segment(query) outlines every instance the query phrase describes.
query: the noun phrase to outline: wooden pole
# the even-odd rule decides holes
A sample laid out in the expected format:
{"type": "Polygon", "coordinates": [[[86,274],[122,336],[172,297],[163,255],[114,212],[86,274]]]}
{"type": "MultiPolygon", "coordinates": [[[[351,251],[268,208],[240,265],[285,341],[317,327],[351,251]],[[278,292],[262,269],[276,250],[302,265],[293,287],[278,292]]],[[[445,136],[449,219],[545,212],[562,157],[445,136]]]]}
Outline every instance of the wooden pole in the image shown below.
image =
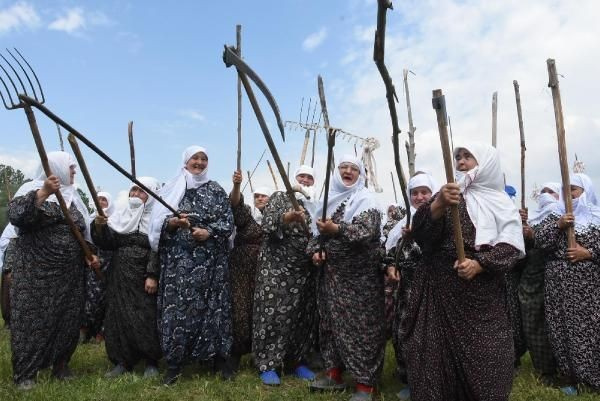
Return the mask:
{"type": "MultiPolygon", "coordinates": [[[[453,159],[449,144],[446,117],[445,99],[441,89],[436,89],[433,92],[432,104],[436,112],[440,140],[444,162],[447,183],[454,183],[453,159]]],[[[450,207],[451,211],[457,257],[459,262],[463,262],[465,258],[464,244],[462,234],[458,205],[454,205],[450,207]]]]}
{"type": "MultiPolygon", "coordinates": [[[[238,122],[237,131],[237,171],[241,171],[241,158],[242,136],[242,128],[241,124],[242,120],[242,95],[241,80],[238,75],[237,84],[237,118],[238,122]]],[[[236,27],[236,48],[238,56],[241,58],[241,25],[237,24],[236,27]]]]}
{"type": "Polygon", "coordinates": [[[521,103],[519,85],[517,80],[514,80],[513,82],[515,93],[516,105],[517,109],[518,121],[520,136],[521,162],[521,208],[526,210],[525,189],[525,158],[526,148],[524,128],[523,123],[521,103]]]}
{"type": "Polygon", "coordinates": [[[90,174],[84,159],[77,142],[76,138],[71,134],[69,134],[67,139],[70,144],[89,191],[92,199],[97,211],[98,215],[106,217],[104,212],[99,202],[98,196],[90,174]]]}
{"type": "Polygon", "coordinates": [[[290,162],[287,162],[287,170],[286,172],[289,179],[290,173],[290,162]]]}
{"type": "Polygon", "coordinates": [[[409,140],[405,142],[407,152],[409,172],[409,176],[411,177],[415,175],[415,160],[416,156],[415,151],[415,146],[414,135],[416,128],[413,124],[412,110],[411,108],[409,88],[407,79],[409,71],[408,69],[404,69],[403,72],[404,88],[407,107],[408,119],[409,126],[408,137],[409,140]]]}
{"type": "Polygon", "coordinates": [[[398,202],[396,189],[395,184],[393,173],[393,172],[390,171],[391,179],[393,187],[394,197],[396,205],[398,202]]]}
{"type": "Polygon", "coordinates": [[[311,167],[315,168],[314,167],[315,154],[316,142],[316,134],[317,130],[315,129],[313,133],[312,149],[311,160],[311,167]]]}
{"type": "Polygon", "coordinates": [[[128,135],[130,152],[131,170],[131,174],[135,179],[136,175],[135,156],[134,140],[133,135],[133,121],[130,121],[128,125],[128,135]]]}
{"type": "Polygon", "coordinates": [[[248,178],[248,182],[250,187],[251,192],[254,193],[253,187],[252,183],[251,178],[252,177],[250,172],[248,169],[247,174],[248,178]]]}
{"type": "Polygon", "coordinates": [[[58,133],[59,141],[59,143],[61,151],[64,151],[64,143],[62,134],[61,130],[60,125],[56,124],[58,133]]]}
{"type": "MultiPolygon", "coordinates": [[[[554,59],[547,59],[547,65],[549,80],[548,86],[551,88],[552,93],[554,110],[556,127],[559,158],[563,189],[563,195],[566,213],[573,213],[572,198],[570,188],[570,181],[565,134],[564,122],[560,90],[555,61],[554,59]]],[[[576,245],[574,227],[569,227],[566,232],[568,243],[568,247],[572,248],[576,245]]]]}
{"type": "Polygon", "coordinates": [[[496,148],[497,146],[497,92],[493,92],[492,105],[492,146],[496,148]]]}
{"type": "Polygon", "coordinates": [[[277,182],[276,177],[273,170],[269,160],[267,160],[267,162],[268,168],[271,174],[274,184],[275,190],[277,191],[279,190],[277,182]]]}
{"type": "MultiPolygon", "coordinates": [[[[33,137],[41,162],[44,172],[48,178],[53,174],[50,168],[46,152],[32,108],[29,104],[25,103],[23,107],[32,132],[33,137]]],[[[56,197],[64,217],[72,233],[78,242],[84,254],[85,260],[90,261],[94,258],[90,248],[79,229],[75,224],[69,212],[68,208],[60,190],[54,193],[56,197]]],[[[96,269],[96,275],[101,276],[99,269],[96,269]]]]}
{"type": "Polygon", "coordinates": [[[305,136],[302,149],[300,160],[300,165],[304,165],[309,143],[310,137],[310,129],[306,129],[305,136]]]}

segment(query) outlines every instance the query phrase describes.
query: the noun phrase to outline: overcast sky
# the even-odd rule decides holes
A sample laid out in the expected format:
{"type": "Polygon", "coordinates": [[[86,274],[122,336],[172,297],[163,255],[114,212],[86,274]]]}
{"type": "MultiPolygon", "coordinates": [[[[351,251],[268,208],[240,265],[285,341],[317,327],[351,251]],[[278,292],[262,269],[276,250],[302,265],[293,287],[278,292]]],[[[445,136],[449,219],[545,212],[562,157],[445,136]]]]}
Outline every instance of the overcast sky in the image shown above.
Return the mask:
{"type": "MultiPolygon", "coordinates": [[[[390,120],[383,85],[372,58],[377,5],[375,0],[286,0],[199,2],[117,1],[0,1],[0,39],[4,47],[18,47],[34,67],[43,84],[48,106],[124,166],[128,168],[127,122],[134,120],[138,175],[153,175],[163,182],[171,178],[179,167],[182,149],[194,143],[209,148],[210,175],[229,191],[235,162],[236,114],[236,75],[221,62],[223,44],[235,44],[235,23],[243,24],[243,57],[261,76],[277,99],[284,120],[299,120],[302,99],[317,99],[317,74],[324,78],[331,124],[363,137],[375,137],[382,146],[375,152],[380,183],[384,186],[382,201],[393,201],[390,179],[393,163],[390,120]]],[[[547,180],[560,181],[552,100],[545,59],[555,57],[560,77],[570,165],[576,153],[593,179],[600,179],[598,153],[600,120],[593,94],[600,92],[596,75],[600,50],[600,3],[596,0],[565,1],[555,0],[418,0],[394,2],[394,10],[388,13],[386,60],[399,94],[398,112],[404,140],[408,126],[402,84],[402,69],[407,68],[415,73],[409,79],[416,134],[417,168],[431,171],[441,182],[444,174],[435,116],[431,103],[431,90],[441,88],[445,93],[456,145],[476,140],[491,142],[491,93],[498,91],[498,146],[508,182],[519,189],[519,136],[512,80],[520,83],[527,148],[527,194],[547,180]]],[[[2,111],[0,121],[0,163],[12,164],[32,176],[38,159],[24,114],[20,111],[2,111]]],[[[243,170],[252,169],[266,145],[251,109],[244,98],[243,127],[243,170]]],[[[116,194],[129,184],[98,157],[84,151],[96,185],[116,194]]],[[[268,104],[260,100],[283,158],[298,166],[304,132],[289,129],[285,145],[280,141],[268,104]]],[[[37,113],[48,151],[58,148],[57,128],[37,113]]],[[[263,161],[254,180],[255,186],[273,184],[263,161]]],[[[321,178],[326,150],[322,136],[318,142],[316,167],[321,178]]],[[[336,154],[354,152],[352,144],[338,139],[336,154]]]]}

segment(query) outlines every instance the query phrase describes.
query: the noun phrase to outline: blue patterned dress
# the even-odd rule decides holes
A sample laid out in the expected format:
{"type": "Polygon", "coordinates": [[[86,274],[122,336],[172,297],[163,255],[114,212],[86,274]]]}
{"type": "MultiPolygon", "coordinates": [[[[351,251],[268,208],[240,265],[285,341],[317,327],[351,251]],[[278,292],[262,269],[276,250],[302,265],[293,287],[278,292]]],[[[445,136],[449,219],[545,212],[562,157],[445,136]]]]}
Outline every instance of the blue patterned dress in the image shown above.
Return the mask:
{"type": "Polygon", "coordinates": [[[203,242],[194,241],[190,230],[180,229],[170,233],[166,228],[166,222],[169,217],[164,221],[158,249],[161,267],[158,300],[158,325],[161,347],[169,368],[178,368],[189,361],[208,360],[216,356],[225,357],[229,355],[233,340],[232,336],[231,307],[228,260],[228,240],[233,228],[233,217],[228,196],[219,184],[211,180],[196,189],[187,189],[179,205],[179,212],[187,213],[192,227],[200,227],[209,230],[210,238],[203,242]]]}

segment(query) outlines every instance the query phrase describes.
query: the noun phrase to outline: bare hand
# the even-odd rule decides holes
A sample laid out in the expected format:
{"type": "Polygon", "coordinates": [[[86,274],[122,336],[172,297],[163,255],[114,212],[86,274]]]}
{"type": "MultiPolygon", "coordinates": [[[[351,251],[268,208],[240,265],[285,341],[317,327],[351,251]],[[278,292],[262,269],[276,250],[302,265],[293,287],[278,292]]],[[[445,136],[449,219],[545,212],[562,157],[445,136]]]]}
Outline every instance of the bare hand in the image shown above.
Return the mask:
{"type": "Polygon", "coordinates": [[[528,225],[523,225],[523,235],[525,239],[533,239],[534,237],[534,230],[528,225]]]}
{"type": "Polygon", "coordinates": [[[192,233],[192,237],[197,241],[199,242],[203,242],[207,240],[210,236],[210,234],[208,230],[201,228],[199,228],[195,227],[191,229],[192,233]]]}
{"type": "Polygon", "coordinates": [[[190,227],[190,223],[188,219],[187,218],[187,214],[181,214],[181,218],[175,217],[170,218],[168,223],[168,227],[173,231],[178,228],[188,228],[190,227]]]}
{"type": "Polygon", "coordinates": [[[400,273],[396,267],[391,265],[392,266],[387,266],[386,273],[387,278],[392,281],[399,282],[400,280],[400,273]]]}
{"type": "Polygon", "coordinates": [[[483,269],[477,260],[470,259],[466,258],[461,264],[457,259],[454,266],[458,272],[458,276],[466,280],[471,280],[477,275],[483,271],[483,269]]]}
{"type": "Polygon", "coordinates": [[[564,231],[570,227],[574,225],[575,216],[571,213],[566,213],[565,215],[561,216],[557,223],[560,230],[564,231]]]}
{"type": "Polygon", "coordinates": [[[302,224],[305,220],[304,208],[299,211],[294,211],[294,210],[287,212],[283,214],[283,223],[286,224],[290,224],[294,222],[296,222],[302,224]]]}
{"type": "Polygon", "coordinates": [[[94,223],[99,226],[102,226],[107,224],[108,218],[105,216],[97,215],[94,220],[94,223]]]}
{"type": "Polygon", "coordinates": [[[100,261],[97,255],[92,255],[91,261],[90,259],[86,260],[86,262],[90,268],[91,268],[94,270],[99,270],[101,266],[100,261]]]}
{"type": "Polygon", "coordinates": [[[447,183],[441,187],[438,198],[437,199],[442,203],[444,207],[446,207],[454,205],[458,205],[460,201],[460,186],[455,183],[447,183]]]}
{"type": "Polygon", "coordinates": [[[148,277],[145,281],[145,289],[146,293],[151,294],[155,294],[157,291],[158,283],[156,279],[148,277]]]}
{"type": "Polygon", "coordinates": [[[519,212],[521,219],[524,225],[528,220],[528,209],[526,208],[524,209],[520,209],[519,212]]]}
{"type": "Polygon", "coordinates": [[[402,227],[402,235],[403,237],[408,236],[411,234],[411,229],[410,227],[406,228],[408,227],[402,227]]]}
{"type": "Polygon", "coordinates": [[[37,191],[36,196],[36,203],[39,207],[48,197],[57,192],[60,188],[60,181],[58,177],[52,175],[47,178],[44,182],[42,187],[37,191]]]}
{"type": "Polygon", "coordinates": [[[232,177],[232,182],[233,180],[234,185],[241,185],[241,184],[243,180],[243,176],[241,172],[242,171],[236,170],[238,171],[235,171],[232,177]]]}
{"type": "Polygon", "coordinates": [[[337,234],[339,231],[339,225],[334,223],[331,219],[326,219],[325,223],[321,219],[317,219],[316,224],[318,229],[321,234],[337,234]]]}
{"type": "Polygon", "coordinates": [[[317,251],[319,252],[315,252],[312,257],[312,261],[314,265],[319,266],[323,264],[326,260],[326,253],[323,251],[317,251]]]}
{"type": "Polygon", "coordinates": [[[589,250],[583,247],[577,243],[574,248],[568,248],[566,253],[567,255],[567,259],[572,263],[576,263],[581,261],[590,260],[592,256],[589,250]]]}

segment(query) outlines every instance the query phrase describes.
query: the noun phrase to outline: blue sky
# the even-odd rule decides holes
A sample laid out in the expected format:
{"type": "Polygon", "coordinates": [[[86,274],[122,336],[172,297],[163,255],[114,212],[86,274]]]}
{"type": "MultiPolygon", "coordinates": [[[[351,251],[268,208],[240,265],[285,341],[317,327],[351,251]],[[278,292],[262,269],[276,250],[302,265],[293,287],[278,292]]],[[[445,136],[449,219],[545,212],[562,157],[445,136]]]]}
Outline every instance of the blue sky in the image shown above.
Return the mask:
{"type": "MultiPolygon", "coordinates": [[[[179,167],[181,151],[190,143],[209,148],[210,175],[228,189],[235,162],[236,114],[236,77],[233,69],[226,69],[221,58],[223,44],[235,44],[235,24],[243,25],[243,56],[261,76],[277,99],[284,120],[298,120],[302,97],[317,99],[316,74],[324,76],[331,124],[360,135],[376,137],[382,145],[376,152],[380,181],[385,189],[382,199],[392,200],[389,172],[393,165],[389,136],[391,130],[384,89],[371,57],[376,11],[376,0],[324,1],[315,0],[202,2],[198,1],[0,1],[0,37],[3,47],[19,47],[37,71],[47,96],[47,105],[123,165],[128,167],[127,122],[133,119],[139,175],[152,175],[165,182],[179,167]]],[[[562,86],[570,153],[578,152],[594,178],[598,164],[589,143],[598,143],[599,120],[588,96],[600,85],[593,81],[600,51],[597,39],[600,29],[592,17],[600,11],[597,1],[587,0],[577,3],[548,0],[460,0],[395,1],[396,10],[388,13],[388,36],[386,57],[400,96],[398,111],[404,132],[407,124],[402,89],[402,68],[409,68],[417,74],[411,77],[411,93],[417,131],[417,166],[431,171],[442,180],[443,172],[434,114],[431,108],[431,89],[444,88],[457,140],[489,139],[491,128],[491,93],[499,90],[499,146],[509,182],[518,182],[518,133],[511,80],[519,79],[529,143],[528,162],[528,191],[541,182],[559,179],[552,105],[547,86],[546,57],[555,57],[564,79],[562,86]]],[[[38,158],[22,111],[0,111],[0,162],[15,164],[31,174],[38,158]]],[[[244,98],[243,129],[243,170],[251,169],[266,145],[250,107],[244,98]]],[[[86,150],[85,155],[97,185],[116,194],[129,184],[104,162],[86,150]]],[[[283,158],[297,165],[304,133],[290,130],[286,144],[277,139],[283,158]]],[[[48,150],[58,148],[56,128],[37,113],[48,150]]],[[[260,166],[255,185],[271,185],[265,164],[260,166]]],[[[275,136],[275,124],[266,102],[261,103],[275,136]]],[[[321,140],[316,166],[319,170],[326,153],[321,140]]],[[[352,151],[351,145],[339,140],[337,153],[352,151]]]]}

